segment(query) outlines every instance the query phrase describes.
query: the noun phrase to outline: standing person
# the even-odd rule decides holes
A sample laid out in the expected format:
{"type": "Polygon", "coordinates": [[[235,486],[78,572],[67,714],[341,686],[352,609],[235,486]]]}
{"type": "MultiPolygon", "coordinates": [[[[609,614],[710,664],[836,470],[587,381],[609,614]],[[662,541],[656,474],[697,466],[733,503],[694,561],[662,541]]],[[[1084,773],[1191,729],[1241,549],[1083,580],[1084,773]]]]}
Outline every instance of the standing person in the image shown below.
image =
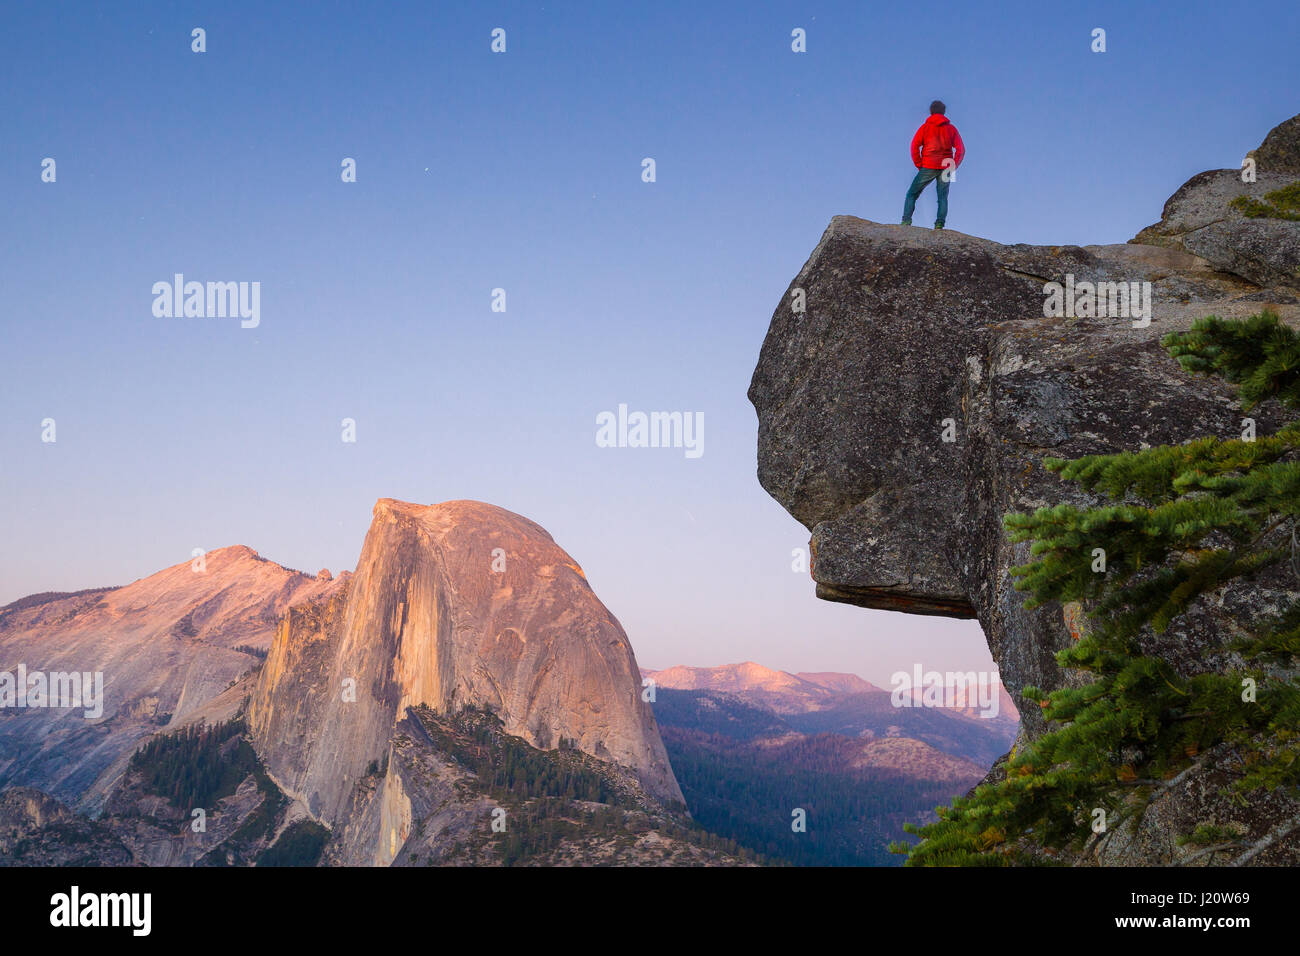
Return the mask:
{"type": "Polygon", "coordinates": [[[946,105],[937,99],[930,104],[930,115],[917,131],[911,143],[910,155],[918,171],[907,192],[901,225],[911,225],[916,200],[930,181],[936,181],[938,207],[934,229],[943,229],[946,219],[949,182],[942,174],[946,168],[955,169],[964,160],[965,148],[959,132],[946,118],[946,105]],[[949,167],[945,167],[944,160],[951,160],[949,167]]]}

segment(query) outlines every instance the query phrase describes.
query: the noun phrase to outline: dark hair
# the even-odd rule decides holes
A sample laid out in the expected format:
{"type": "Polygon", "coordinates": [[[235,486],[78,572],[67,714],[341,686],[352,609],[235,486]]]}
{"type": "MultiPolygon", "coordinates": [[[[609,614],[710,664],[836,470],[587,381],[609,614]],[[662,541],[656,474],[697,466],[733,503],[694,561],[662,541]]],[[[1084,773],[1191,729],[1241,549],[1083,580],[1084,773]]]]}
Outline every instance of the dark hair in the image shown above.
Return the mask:
{"type": "Polygon", "coordinates": [[[935,100],[930,105],[930,114],[946,114],[946,106],[941,100],[935,100]]]}

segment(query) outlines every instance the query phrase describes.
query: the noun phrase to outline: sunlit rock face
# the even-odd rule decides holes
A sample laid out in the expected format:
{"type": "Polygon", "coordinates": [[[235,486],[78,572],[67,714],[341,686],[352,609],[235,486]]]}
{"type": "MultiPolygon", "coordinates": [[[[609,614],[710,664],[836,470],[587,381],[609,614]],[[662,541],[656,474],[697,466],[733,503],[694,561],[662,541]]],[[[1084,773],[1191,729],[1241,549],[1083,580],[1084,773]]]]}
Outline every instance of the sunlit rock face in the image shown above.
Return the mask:
{"type": "MultiPolygon", "coordinates": [[[[381,498],[351,582],[327,601],[293,609],[281,624],[249,706],[249,724],[257,748],[277,782],[325,822],[340,823],[355,803],[353,790],[374,763],[386,764],[394,732],[409,705],[425,704],[442,713],[470,705],[494,711],[510,732],[541,748],[557,747],[562,737],[584,751],[631,769],[648,792],[664,800],[682,800],[648,704],[642,701],[638,669],[626,633],[591,590],[580,567],[535,523],[498,507],[470,500],[423,506],[381,498]]],[[[398,781],[393,781],[394,794],[380,796],[384,818],[405,818],[398,781]]]]}
{"type": "Polygon", "coordinates": [[[252,548],[240,545],[213,550],[122,587],[29,596],[0,610],[0,671],[14,673],[20,665],[30,672],[102,674],[102,714],[87,717],[87,708],[12,707],[0,712],[0,786],[25,785],[41,789],[81,810],[98,811],[139,741],[162,729],[178,726],[220,696],[227,687],[259,664],[259,654],[269,647],[279,619],[295,604],[324,598],[348,580],[346,571],[339,579],[304,574],[260,557],[252,548]]]}

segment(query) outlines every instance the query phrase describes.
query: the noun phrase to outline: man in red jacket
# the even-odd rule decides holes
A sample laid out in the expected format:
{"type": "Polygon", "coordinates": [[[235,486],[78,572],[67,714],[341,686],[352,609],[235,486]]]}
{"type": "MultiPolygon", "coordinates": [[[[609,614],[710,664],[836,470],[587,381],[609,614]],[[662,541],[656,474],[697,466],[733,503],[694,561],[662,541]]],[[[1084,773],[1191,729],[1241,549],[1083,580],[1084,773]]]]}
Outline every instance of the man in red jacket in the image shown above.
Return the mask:
{"type": "Polygon", "coordinates": [[[906,195],[902,221],[902,225],[911,225],[916,200],[930,181],[936,181],[938,208],[934,229],[943,229],[946,220],[948,191],[952,175],[948,170],[955,170],[964,159],[965,148],[957,129],[945,118],[946,105],[937,99],[930,104],[930,115],[917,131],[911,143],[910,155],[918,171],[906,195]]]}

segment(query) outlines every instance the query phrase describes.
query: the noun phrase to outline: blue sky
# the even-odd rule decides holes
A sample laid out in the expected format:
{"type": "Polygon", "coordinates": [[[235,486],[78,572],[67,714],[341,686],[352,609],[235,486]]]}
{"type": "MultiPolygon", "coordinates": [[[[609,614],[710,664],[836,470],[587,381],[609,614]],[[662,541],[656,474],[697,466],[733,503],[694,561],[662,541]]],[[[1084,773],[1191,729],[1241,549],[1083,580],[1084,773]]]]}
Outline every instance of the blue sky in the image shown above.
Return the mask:
{"type": "MultiPolygon", "coordinates": [[[[773,307],[835,213],[896,222],[912,171],[905,150],[931,99],[944,98],[969,152],[951,197],[949,228],[1012,243],[1120,243],[1157,218],[1166,197],[1198,170],[1236,165],[1272,126],[1300,110],[1296,3],[952,3],[925,14],[903,4],[665,4],[71,4],[10,6],[0,36],[3,333],[0,343],[0,603],[36,591],[124,583],[188,558],[192,549],[244,543],[293,568],[352,567],[377,498],[489,500],[541,522],[581,564],[649,667],[751,660],[786,669],[853,671],[880,682],[919,658],[929,666],[981,666],[989,660],[975,624],[870,612],[818,602],[789,555],[808,538],[755,481],[755,416],[744,395],[773,307]],[[703,411],[706,453],[595,447],[595,416],[622,403],[633,409],[703,411]],[[153,316],[151,286],[179,271],[191,279],[261,282],[261,323],[153,316]],[[1107,29],[1107,53],[1089,51],[1093,27],[1107,29]],[[191,53],[191,28],[207,30],[207,53],[191,53]],[[340,182],[342,158],[357,160],[358,182],[340,182]],[[506,29],[507,53],[489,51],[492,28],[506,29]],[[57,160],[57,183],[40,182],[42,158],[57,160]],[[808,53],[790,52],[793,28],[806,29],[808,53]],[[39,441],[44,418],[57,420],[57,443],[39,441]],[[342,418],[357,420],[357,442],[340,441],[342,418]],[[657,182],[641,182],[642,158],[656,159],[657,182]],[[506,289],[507,312],[490,311],[492,289],[506,289]]],[[[918,207],[918,224],[933,217],[933,192],[918,207]]]]}

